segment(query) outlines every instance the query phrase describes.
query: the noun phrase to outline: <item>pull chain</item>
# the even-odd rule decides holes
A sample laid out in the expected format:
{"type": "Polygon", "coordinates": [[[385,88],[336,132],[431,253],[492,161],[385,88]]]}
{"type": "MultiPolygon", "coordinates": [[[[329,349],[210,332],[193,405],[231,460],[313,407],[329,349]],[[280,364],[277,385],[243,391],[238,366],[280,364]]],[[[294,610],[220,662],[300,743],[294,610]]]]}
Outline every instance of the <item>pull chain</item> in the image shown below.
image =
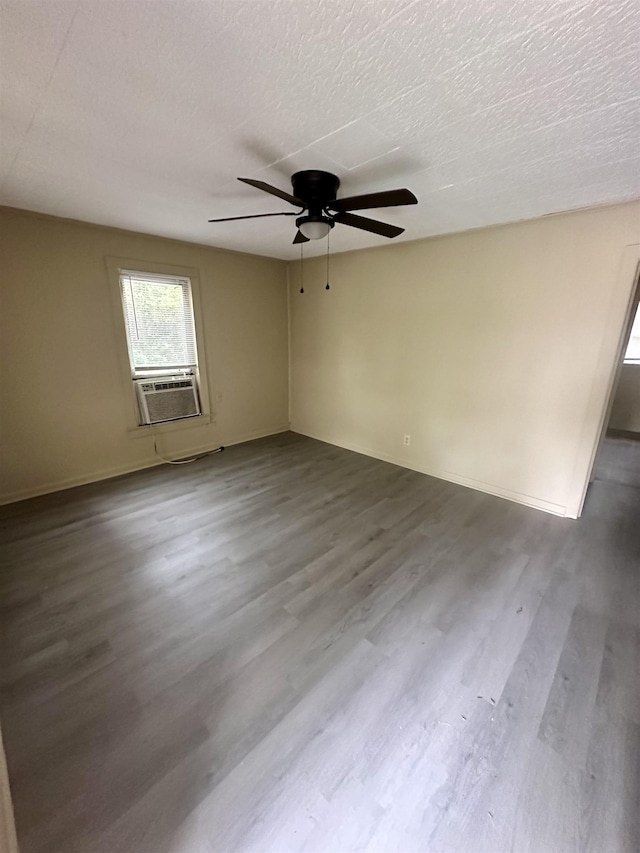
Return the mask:
{"type": "Polygon", "coordinates": [[[330,246],[330,229],[327,235],[327,244],[326,267],[326,274],[327,280],[325,289],[328,290],[330,289],[329,278],[329,268],[330,246]]]}
{"type": "Polygon", "coordinates": [[[303,243],[301,243],[300,246],[300,292],[301,294],[304,293],[303,280],[303,243]]]}

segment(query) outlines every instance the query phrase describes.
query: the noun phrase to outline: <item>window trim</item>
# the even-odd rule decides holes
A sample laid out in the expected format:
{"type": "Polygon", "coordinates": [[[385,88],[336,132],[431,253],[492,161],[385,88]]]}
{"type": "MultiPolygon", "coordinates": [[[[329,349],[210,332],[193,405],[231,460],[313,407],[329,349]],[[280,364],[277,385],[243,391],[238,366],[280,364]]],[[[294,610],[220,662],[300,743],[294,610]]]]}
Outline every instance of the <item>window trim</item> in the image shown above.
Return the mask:
{"type": "Polygon", "coordinates": [[[128,347],[125,321],[120,290],[120,273],[124,270],[133,270],[153,274],[183,277],[190,279],[198,365],[196,372],[202,414],[198,416],[153,425],[154,431],[160,433],[192,428],[216,422],[211,405],[212,398],[210,373],[207,367],[204,326],[201,304],[200,273],[197,268],[169,264],[140,259],[106,256],[105,261],[111,301],[123,403],[123,418],[127,434],[132,438],[146,437],[150,434],[151,426],[138,424],[137,404],[128,347]]]}

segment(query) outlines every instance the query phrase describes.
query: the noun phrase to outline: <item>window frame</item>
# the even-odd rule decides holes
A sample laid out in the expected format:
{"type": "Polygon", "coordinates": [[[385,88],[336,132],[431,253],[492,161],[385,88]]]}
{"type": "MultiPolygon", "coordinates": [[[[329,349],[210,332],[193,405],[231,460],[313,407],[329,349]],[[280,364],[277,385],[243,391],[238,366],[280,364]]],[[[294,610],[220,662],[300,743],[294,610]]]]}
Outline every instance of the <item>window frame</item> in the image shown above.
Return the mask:
{"type": "Polygon", "coordinates": [[[201,415],[155,424],[152,429],[160,433],[197,427],[216,422],[210,405],[213,398],[210,385],[210,374],[207,363],[203,317],[201,305],[200,276],[197,268],[161,263],[140,259],[105,256],[105,262],[110,293],[119,366],[120,383],[123,391],[123,415],[128,435],[133,438],[148,436],[152,425],[139,425],[135,382],[129,352],[120,281],[121,272],[135,271],[155,275],[163,275],[189,279],[195,332],[197,367],[194,373],[197,383],[201,409],[201,415]]]}

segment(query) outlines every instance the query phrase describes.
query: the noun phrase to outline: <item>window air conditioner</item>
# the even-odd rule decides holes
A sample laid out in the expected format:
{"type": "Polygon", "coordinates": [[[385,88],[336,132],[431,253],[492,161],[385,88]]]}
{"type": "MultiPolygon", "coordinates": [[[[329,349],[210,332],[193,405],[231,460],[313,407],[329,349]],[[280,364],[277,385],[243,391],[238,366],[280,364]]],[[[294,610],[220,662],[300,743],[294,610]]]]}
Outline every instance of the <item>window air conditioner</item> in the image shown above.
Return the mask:
{"type": "Polygon", "coordinates": [[[194,376],[183,376],[181,377],[162,377],[151,379],[135,380],[138,402],[142,424],[151,424],[201,415],[196,385],[194,376]]]}

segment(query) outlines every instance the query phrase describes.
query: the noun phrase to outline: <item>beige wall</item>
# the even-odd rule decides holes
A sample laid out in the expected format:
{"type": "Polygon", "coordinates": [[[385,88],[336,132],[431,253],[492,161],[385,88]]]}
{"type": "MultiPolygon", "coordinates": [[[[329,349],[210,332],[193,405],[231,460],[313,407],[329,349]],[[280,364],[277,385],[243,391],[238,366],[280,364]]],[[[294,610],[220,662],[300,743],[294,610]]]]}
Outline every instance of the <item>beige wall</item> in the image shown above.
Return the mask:
{"type": "Polygon", "coordinates": [[[640,242],[640,203],[632,203],[451,236],[336,255],[332,260],[331,291],[324,291],[324,258],[306,263],[304,295],[298,294],[298,264],[290,263],[291,423],[295,431],[561,514],[578,515],[610,385],[625,314],[628,310],[638,249],[623,247],[640,242]],[[411,434],[411,446],[403,446],[403,434],[411,434]]]}
{"type": "MultiPolygon", "coordinates": [[[[332,291],[324,291],[324,259],[306,260],[305,295],[296,292],[297,264],[290,264],[291,408],[292,429],[327,441],[562,514],[578,514],[632,284],[640,237],[640,204],[635,203],[447,237],[336,255],[332,260],[332,291]],[[401,444],[404,433],[412,435],[410,448],[401,444]]],[[[163,434],[160,450],[173,457],[287,428],[287,325],[284,263],[147,236],[0,209],[2,273],[0,404],[0,500],[7,501],[155,464],[152,441],[127,433],[126,418],[131,402],[120,379],[120,355],[105,265],[107,255],[199,269],[207,356],[215,423],[163,434]]]]}
{"type": "Polygon", "coordinates": [[[613,402],[609,426],[616,429],[640,433],[640,364],[627,364],[622,366],[620,377],[613,402]]]}
{"type": "Polygon", "coordinates": [[[161,451],[173,457],[286,429],[288,424],[288,370],[286,276],[283,262],[13,211],[0,208],[1,270],[0,344],[3,350],[0,375],[0,501],[7,501],[143,467],[157,462],[150,437],[131,437],[125,421],[132,402],[121,381],[118,344],[105,263],[106,255],[156,263],[192,267],[199,269],[207,364],[216,423],[172,431],[161,436],[161,451]]]}

